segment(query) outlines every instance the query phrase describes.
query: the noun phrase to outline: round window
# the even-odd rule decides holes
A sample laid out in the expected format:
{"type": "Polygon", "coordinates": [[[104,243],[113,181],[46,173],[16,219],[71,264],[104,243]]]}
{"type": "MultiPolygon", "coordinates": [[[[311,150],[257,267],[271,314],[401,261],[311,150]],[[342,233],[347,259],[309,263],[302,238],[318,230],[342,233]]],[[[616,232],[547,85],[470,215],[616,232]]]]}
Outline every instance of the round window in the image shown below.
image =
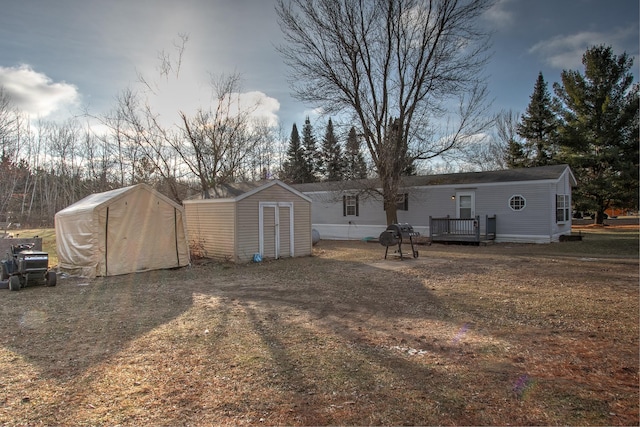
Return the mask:
{"type": "Polygon", "coordinates": [[[519,211],[525,208],[526,204],[526,201],[523,196],[519,195],[513,195],[509,200],[509,205],[511,209],[515,211],[519,211]]]}

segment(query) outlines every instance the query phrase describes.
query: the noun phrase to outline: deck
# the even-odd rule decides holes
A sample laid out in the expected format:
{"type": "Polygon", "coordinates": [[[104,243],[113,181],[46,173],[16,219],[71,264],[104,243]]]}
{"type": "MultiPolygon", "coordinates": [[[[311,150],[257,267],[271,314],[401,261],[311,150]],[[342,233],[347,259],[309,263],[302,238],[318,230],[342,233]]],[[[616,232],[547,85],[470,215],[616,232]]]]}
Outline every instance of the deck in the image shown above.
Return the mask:
{"type": "Polygon", "coordinates": [[[496,216],[489,217],[485,215],[485,223],[483,228],[478,215],[474,218],[450,218],[449,216],[442,218],[437,218],[429,217],[431,240],[433,242],[466,242],[480,244],[494,241],[496,236],[496,216]]]}

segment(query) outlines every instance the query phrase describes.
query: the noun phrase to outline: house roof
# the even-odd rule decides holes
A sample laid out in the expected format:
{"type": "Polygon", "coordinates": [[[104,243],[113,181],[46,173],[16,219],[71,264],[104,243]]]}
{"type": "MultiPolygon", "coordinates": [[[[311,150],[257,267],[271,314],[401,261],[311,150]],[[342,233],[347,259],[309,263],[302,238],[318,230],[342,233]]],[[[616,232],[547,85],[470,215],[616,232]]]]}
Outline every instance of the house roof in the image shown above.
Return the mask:
{"type": "MultiPolygon", "coordinates": [[[[306,200],[311,201],[308,196],[305,195],[298,190],[278,180],[261,180],[259,181],[245,182],[231,183],[219,185],[209,191],[209,200],[232,200],[237,201],[245,198],[274,185],[280,186],[306,200]]],[[[188,202],[199,200],[205,200],[202,193],[183,201],[188,202]]]]}
{"type": "MultiPolygon", "coordinates": [[[[402,177],[401,187],[414,187],[436,185],[469,185],[485,183],[500,183],[524,181],[557,180],[568,170],[572,184],[576,186],[576,181],[568,165],[563,164],[526,168],[522,168],[493,171],[471,172],[418,176],[410,176],[402,177]]],[[[293,185],[294,188],[303,193],[328,191],[363,190],[380,187],[380,179],[366,179],[344,182],[339,181],[299,184],[293,185]]]]}

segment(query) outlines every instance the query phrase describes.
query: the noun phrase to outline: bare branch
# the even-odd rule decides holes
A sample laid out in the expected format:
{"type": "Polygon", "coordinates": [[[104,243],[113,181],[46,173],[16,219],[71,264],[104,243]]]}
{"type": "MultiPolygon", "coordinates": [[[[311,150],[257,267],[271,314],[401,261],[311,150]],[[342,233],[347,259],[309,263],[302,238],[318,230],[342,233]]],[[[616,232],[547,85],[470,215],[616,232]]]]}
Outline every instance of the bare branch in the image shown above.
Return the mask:
{"type": "Polygon", "coordinates": [[[349,114],[360,129],[381,182],[389,221],[395,216],[395,200],[401,175],[412,159],[431,158],[463,145],[472,133],[486,127],[480,122],[485,94],[481,69],[487,60],[488,34],[479,29],[476,19],[491,6],[493,0],[278,0],[276,9],[286,44],[278,48],[291,71],[291,81],[296,97],[305,102],[322,107],[328,114],[349,114]],[[445,115],[459,114],[458,126],[446,135],[439,135],[436,128],[445,115]],[[449,107],[455,98],[464,100],[465,105],[456,112],[449,107]]]}

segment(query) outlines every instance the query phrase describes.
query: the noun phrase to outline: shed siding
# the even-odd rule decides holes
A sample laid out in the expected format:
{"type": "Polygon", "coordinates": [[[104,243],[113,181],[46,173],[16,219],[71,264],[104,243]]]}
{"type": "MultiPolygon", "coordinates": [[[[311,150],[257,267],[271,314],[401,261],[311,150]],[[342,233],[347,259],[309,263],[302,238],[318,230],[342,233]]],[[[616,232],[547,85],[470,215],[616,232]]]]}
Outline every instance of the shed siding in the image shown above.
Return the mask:
{"type": "Polygon", "coordinates": [[[192,253],[199,254],[205,257],[223,259],[234,259],[236,234],[235,207],[234,202],[213,202],[205,200],[185,203],[185,210],[189,243],[192,253]]]}
{"type": "MultiPolygon", "coordinates": [[[[280,233],[280,257],[291,257],[291,232],[290,228],[291,220],[291,215],[295,215],[295,207],[293,210],[288,207],[279,207],[280,233]]],[[[294,229],[295,231],[295,224],[294,229]]]]}
{"type": "Polygon", "coordinates": [[[250,261],[254,253],[259,253],[259,197],[260,192],[250,197],[237,202],[237,220],[238,226],[237,235],[237,244],[236,261],[250,261]],[[256,195],[258,199],[255,199],[256,195]]]}
{"type": "MultiPolygon", "coordinates": [[[[292,202],[294,219],[294,256],[305,256],[311,254],[311,239],[310,202],[278,185],[273,185],[237,202],[238,233],[237,234],[238,244],[237,261],[249,261],[255,253],[259,252],[259,202],[292,202]]],[[[280,242],[281,256],[285,257],[289,256],[288,230],[286,236],[281,232],[281,239],[286,238],[286,242],[280,242]]],[[[286,219],[281,217],[281,223],[286,219]]]]}

